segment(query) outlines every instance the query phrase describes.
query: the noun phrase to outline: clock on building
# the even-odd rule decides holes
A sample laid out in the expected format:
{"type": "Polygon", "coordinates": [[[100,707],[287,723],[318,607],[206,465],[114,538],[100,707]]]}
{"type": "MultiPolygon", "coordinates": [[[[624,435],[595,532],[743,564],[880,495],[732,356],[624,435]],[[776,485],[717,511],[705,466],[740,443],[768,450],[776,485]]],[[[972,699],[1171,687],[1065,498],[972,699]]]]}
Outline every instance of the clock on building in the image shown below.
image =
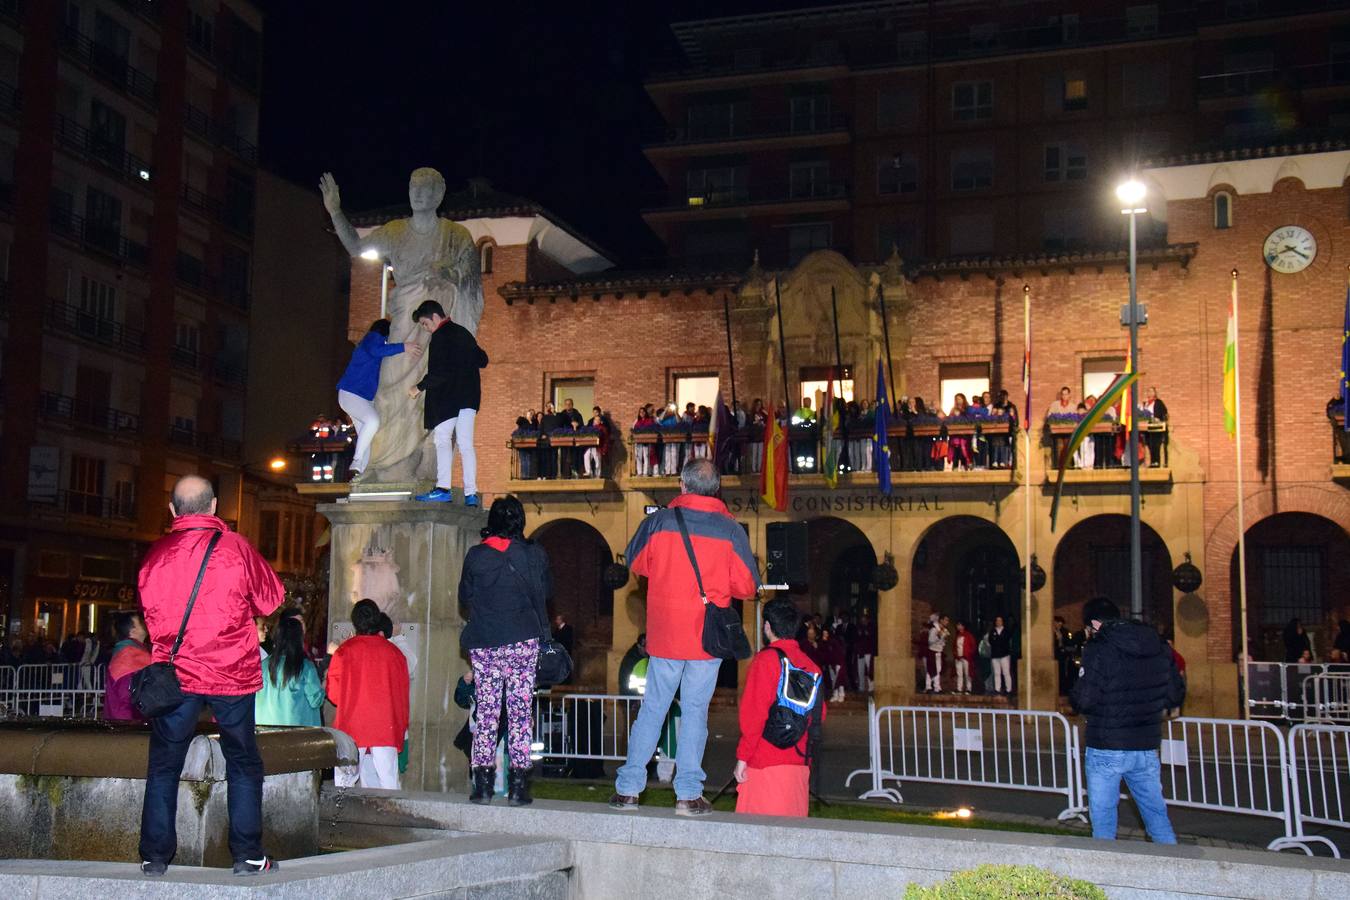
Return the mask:
{"type": "Polygon", "coordinates": [[[1317,243],[1310,231],[1300,226],[1286,225],[1275,229],[1264,241],[1263,256],[1267,265],[1276,272],[1290,274],[1299,272],[1307,268],[1315,259],[1317,251],[1317,243]]]}

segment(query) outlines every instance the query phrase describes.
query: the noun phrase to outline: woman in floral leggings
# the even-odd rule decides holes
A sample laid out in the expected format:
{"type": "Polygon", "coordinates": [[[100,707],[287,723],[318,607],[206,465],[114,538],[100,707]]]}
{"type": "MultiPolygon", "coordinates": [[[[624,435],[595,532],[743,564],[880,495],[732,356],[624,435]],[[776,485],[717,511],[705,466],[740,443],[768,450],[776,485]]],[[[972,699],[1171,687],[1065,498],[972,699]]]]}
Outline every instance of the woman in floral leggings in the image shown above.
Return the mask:
{"type": "Polygon", "coordinates": [[[525,512],[518,498],[507,496],[493,501],[481,543],[470,549],[465,557],[459,588],[460,602],[469,619],[461,635],[461,646],[469,652],[475,687],[475,728],[471,753],[472,781],[471,802],[489,804],[495,779],[495,755],[504,691],[506,708],[507,746],[509,761],[508,802],[515,807],[533,802],[529,792],[532,703],[540,638],[548,635],[546,602],[553,592],[548,558],[542,547],[524,539],[525,512]]]}

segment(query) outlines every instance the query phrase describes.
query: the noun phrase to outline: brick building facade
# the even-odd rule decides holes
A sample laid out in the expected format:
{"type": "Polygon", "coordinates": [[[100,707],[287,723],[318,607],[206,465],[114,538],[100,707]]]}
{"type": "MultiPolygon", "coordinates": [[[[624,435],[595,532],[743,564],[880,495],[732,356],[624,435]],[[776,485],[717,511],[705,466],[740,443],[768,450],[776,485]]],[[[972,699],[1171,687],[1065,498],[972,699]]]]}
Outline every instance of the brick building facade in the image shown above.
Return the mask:
{"type": "MultiPolygon", "coordinates": [[[[728,322],[738,398],[783,402],[777,297],[792,396],[814,371],[835,365],[829,296],[838,301],[841,354],[857,397],[872,397],[888,329],[896,395],[935,398],[950,388],[943,382],[980,367],[1021,406],[1024,288],[1029,301],[1034,348],[1031,456],[1019,449],[1014,470],[895,472],[892,498],[879,497],[873,475],[847,473],[833,492],[818,475],[793,475],[786,513],[762,505],[755,476],[727,476],[723,494],[763,562],[768,523],[804,520],[810,537],[811,582],[793,592],[805,609],[875,604],[881,639],[877,689],[889,699],[913,694],[913,631],[931,609],[985,621],[999,611],[1022,631],[1034,706],[1053,708],[1056,693],[1050,622],[1062,613],[1076,626],[1082,601],[1102,591],[1119,596],[1129,503],[1128,468],[1069,472],[1057,529],[1049,527],[1052,471],[1041,431],[1046,408],[1062,384],[1081,398],[1096,371],[1122,368],[1129,341],[1119,314],[1128,293],[1126,256],[1119,252],[1009,256],[859,268],[834,251],[816,251],[791,270],[691,274],[602,271],[560,277],[535,245],[496,246],[479,340],[490,356],[477,434],[481,489],[490,497],[512,491],[526,499],[531,531],[548,547],[559,573],[557,603],[580,632],[581,682],[613,687],[618,661],[644,626],[642,594],[636,580],[612,594],[598,584],[602,565],[617,557],[649,504],[667,502],[679,488],[673,478],[639,478],[633,473],[630,428],[639,405],[672,399],[685,376],[716,376],[729,397],[728,322]],[[531,480],[517,479],[508,442],[517,416],[555,396],[557,384],[584,381],[621,430],[601,479],[531,480]],[[1047,575],[1025,620],[1019,569],[1026,562],[1027,490],[1031,491],[1031,549],[1047,575]],[[899,583],[885,591],[872,582],[875,564],[893,559],[899,583]]],[[[1148,170],[1149,207],[1168,224],[1167,245],[1140,254],[1139,295],[1150,311],[1141,335],[1142,385],[1156,386],[1171,412],[1167,463],[1144,472],[1145,600],[1149,615],[1171,629],[1188,665],[1194,714],[1235,712],[1235,450],[1222,425],[1221,367],[1233,268],[1240,272],[1243,420],[1252,646],[1257,658],[1280,658],[1279,627],[1293,614],[1308,622],[1323,656],[1332,616],[1350,616],[1347,469],[1334,464],[1325,402],[1335,388],[1346,290],[1350,150],[1282,155],[1257,153],[1148,170]],[[1299,274],[1275,273],[1264,264],[1262,246],[1272,230],[1294,223],[1316,238],[1317,258],[1299,274]],[[1194,595],[1174,590],[1170,574],[1189,554],[1205,580],[1194,595]],[[1230,214],[1215,220],[1218,192],[1230,214]]],[[[353,334],[368,322],[379,269],[353,261],[353,334]]]]}

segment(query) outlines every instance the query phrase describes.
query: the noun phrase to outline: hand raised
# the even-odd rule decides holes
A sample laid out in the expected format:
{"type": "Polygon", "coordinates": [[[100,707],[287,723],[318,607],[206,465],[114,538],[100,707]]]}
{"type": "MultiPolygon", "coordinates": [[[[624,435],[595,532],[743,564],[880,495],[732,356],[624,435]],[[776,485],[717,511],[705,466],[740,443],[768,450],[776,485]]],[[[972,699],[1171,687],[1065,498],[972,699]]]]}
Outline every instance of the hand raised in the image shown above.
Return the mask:
{"type": "Polygon", "coordinates": [[[408,397],[415,400],[421,392],[419,388],[415,385],[409,387],[408,392],[408,397]]]}
{"type": "Polygon", "coordinates": [[[325,208],[331,216],[341,210],[340,190],[332,174],[326,172],[320,177],[319,186],[325,208]]]}

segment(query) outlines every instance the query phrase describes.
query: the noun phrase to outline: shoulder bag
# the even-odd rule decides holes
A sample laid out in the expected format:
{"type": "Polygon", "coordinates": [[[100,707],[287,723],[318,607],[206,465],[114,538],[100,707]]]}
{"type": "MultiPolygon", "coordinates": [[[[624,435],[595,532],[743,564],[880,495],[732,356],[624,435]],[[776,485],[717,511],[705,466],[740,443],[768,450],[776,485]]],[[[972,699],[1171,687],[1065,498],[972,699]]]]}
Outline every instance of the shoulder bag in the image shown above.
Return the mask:
{"type": "MultiPolygon", "coordinates": [[[[572,671],[573,663],[564,646],[553,638],[546,622],[542,620],[538,623],[540,627],[539,648],[536,669],[536,688],[547,689],[568,679],[572,671]]],[[[526,594],[536,618],[539,618],[538,606],[534,601],[533,592],[530,584],[519,572],[508,559],[506,564],[526,588],[526,594]]]]}
{"type": "Polygon", "coordinates": [[[175,660],[183,641],[187,624],[196,601],[208,562],[223,533],[216,530],[209,541],[187,604],[168,662],[150,664],[133,674],[130,687],[132,702],[141,714],[150,719],[157,718],[177,709],[185,700],[175,667],[175,660]]]}
{"type": "Polygon", "coordinates": [[[721,659],[748,659],[751,655],[751,649],[739,615],[734,606],[721,607],[709,602],[701,577],[701,573],[682,511],[679,507],[674,507],[674,512],[685,548],[693,569],[704,610],[704,619],[702,637],[702,649],[710,656],[721,659]]]}

